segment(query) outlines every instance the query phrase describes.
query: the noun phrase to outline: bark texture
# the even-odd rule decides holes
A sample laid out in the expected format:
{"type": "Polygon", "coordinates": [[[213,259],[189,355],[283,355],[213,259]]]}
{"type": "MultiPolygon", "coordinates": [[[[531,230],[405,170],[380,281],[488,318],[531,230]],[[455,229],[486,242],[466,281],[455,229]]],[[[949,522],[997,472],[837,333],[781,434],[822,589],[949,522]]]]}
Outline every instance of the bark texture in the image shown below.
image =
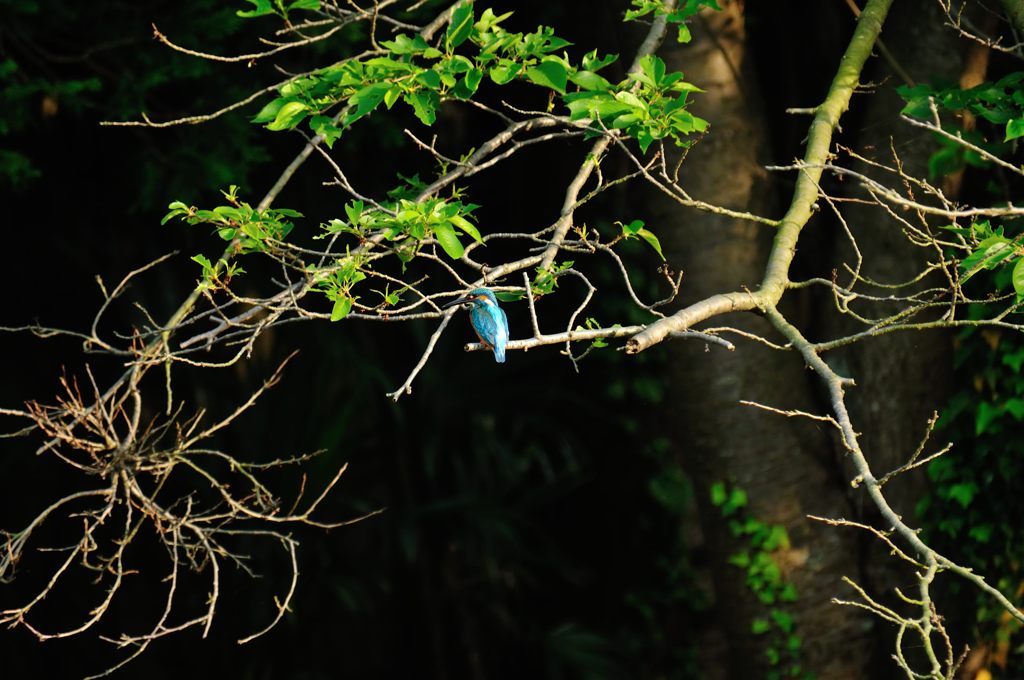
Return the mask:
{"type": "MultiPolygon", "coordinates": [[[[749,492],[749,513],[762,522],[785,525],[792,547],[775,555],[787,578],[797,586],[799,601],[782,607],[794,615],[804,644],[800,663],[823,680],[864,677],[869,654],[871,621],[857,611],[833,606],[829,600],[841,589],[840,576],[850,575],[857,544],[855,535],[814,524],[805,515],[848,516],[850,508],[836,473],[829,435],[814,422],[767,413],[738,403],[746,399],[781,408],[816,411],[810,379],[799,357],[741,339],[735,353],[693,342],[671,342],[672,366],[669,422],[675,423],[674,441],[686,443],[678,455],[700,491],[699,508],[715,599],[716,624],[708,628],[703,667],[724,677],[762,677],[768,669],[765,637],[751,634],[751,620],[767,614],[746,583],[746,572],[728,563],[730,555],[750,545],[731,536],[718,508],[711,506],[704,494],[714,481],[727,481],[749,492]]],[[[775,216],[780,214],[764,166],[769,131],[752,75],[742,5],[731,2],[723,12],[704,15],[693,26],[694,42],[664,51],[670,68],[682,70],[688,79],[707,90],[697,98],[692,110],[713,122],[710,135],[692,149],[682,172],[682,183],[694,197],[731,208],[775,216]]],[[[762,277],[772,235],[770,227],[688,210],[654,196],[648,206],[666,246],[667,258],[685,271],[682,305],[715,293],[756,287],[762,277]]],[[[727,324],[771,338],[769,323],[751,315],[717,318],[714,325],[727,324]]]]}
{"type": "MultiPolygon", "coordinates": [[[[843,375],[854,377],[858,386],[848,392],[848,406],[860,436],[859,442],[876,474],[880,476],[904,464],[920,444],[930,416],[944,405],[952,376],[951,337],[948,331],[892,333],[827,354],[825,359],[843,375]]],[[[870,96],[855,102],[850,111],[852,146],[878,162],[893,165],[895,152],[908,175],[927,178],[927,160],[936,147],[931,136],[920,134],[900,119],[899,113],[905,103],[894,90],[900,84],[895,65],[878,58],[864,80],[887,83],[870,96]]],[[[939,5],[931,0],[910,0],[895,4],[882,36],[897,65],[916,82],[940,79],[956,82],[961,77],[963,43],[944,25],[939,5]]],[[[863,274],[874,281],[890,284],[911,281],[936,257],[934,251],[912,245],[892,218],[879,208],[861,204],[848,204],[843,210],[863,256],[863,274]]],[[[862,583],[884,601],[900,607],[892,589],[908,582],[906,566],[891,559],[887,547],[864,535],[863,565],[868,580],[862,583]]],[[[892,506],[909,524],[914,525],[914,507],[925,491],[926,475],[923,469],[895,478],[884,490],[892,506]]],[[[864,328],[835,315],[832,299],[818,301],[826,337],[835,337],[864,328]]],[[[842,264],[853,266],[855,260],[851,246],[838,227],[829,227],[835,242],[834,257],[841,285],[851,279],[842,264]]],[[[892,632],[881,627],[876,672],[892,667],[892,632]]],[[[865,494],[851,489],[851,497],[863,521],[871,522],[876,514],[865,494]]],[[[880,304],[859,304],[856,311],[874,317],[894,313],[898,307],[880,304]]],[[[892,185],[894,178],[863,163],[853,169],[892,185]]],[[[930,279],[897,294],[906,294],[936,282],[930,279]]],[[[932,452],[946,442],[939,434],[927,450],[932,452]]],[[[900,215],[921,227],[920,218],[910,212],[900,215]]],[[[857,290],[876,295],[880,291],[858,284],[857,290]]],[[[846,466],[844,477],[852,478],[851,467],[846,466]]],[[[858,198],[868,198],[861,192],[849,191],[858,198]]]]}

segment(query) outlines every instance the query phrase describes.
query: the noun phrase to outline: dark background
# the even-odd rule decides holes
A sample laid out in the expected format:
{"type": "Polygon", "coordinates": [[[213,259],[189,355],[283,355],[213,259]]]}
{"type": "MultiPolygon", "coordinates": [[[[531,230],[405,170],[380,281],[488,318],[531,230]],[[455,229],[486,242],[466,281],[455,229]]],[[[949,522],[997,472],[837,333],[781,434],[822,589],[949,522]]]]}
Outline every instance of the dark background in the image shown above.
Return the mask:
{"type": "MultiPolygon", "coordinates": [[[[663,379],[667,358],[661,347],[630,359],[608,348],[590,355],[579,374],[555,347],[510,355],[507,365],[495,365],[487,354],[460,352],[471,331],[459,318],[408,395],[395,405],[383,395],[401,384],[435,327],[430,323],[379,325],[358,322],[293,324],[264,333],[252,359],[226,370],[179,370],[174,390],[192,407],[225,414],[263,381],[292,349],[300,349],[280,384],[218,442],[241,458],[260,460],[324,449],[307,470],[316,489],[347,461],[349,468],[318,514],[326,522],[385,508],[384,513],[333,531],[297,528],[301,577],[291,612],[272,632],[242,647],[234,641],[266,625],[289,577],[287,558],[273,543],[246,546],[259,579],[226,569],[217,616],[207,640],[195,629],[162,640],[114,677],[341,678],[699,678],[699,639],[710,613],[708,563],[695,517],[695,489],[678,464],[690,445],[670,426],[663,379]]],[[[17,60],[20,70],[6,80],[1,146],[24,155],[35,170],[8,174],[2,187],[5,297],[0,324],[87,329],[102,299],[93,277],[111,286],[127,272],[172,249],[180,254],[134,283],[128,297],[165,319],[190,291],[198,273],[190,255],[216,253],[220,243],[204,228],[159,222],[172,199],[208,207],[230,183],[255,204],[305,141],[296,134],[271,133],[247,122],[261,104],[203,125],[162,129],[99,127],[99,121],[136,119],[142,110],[156,120],[214,110],[275,77],[269,65],[215,65],[171,52],[151,38],[150,21],[179,44],[222,55],[252,51],[270,23],[236,18],[244,3],[186,2],[81,3],[0,1],[0,58],[17,60]]],[[[842,3],[786,2],[787,13],[751,3],[746,22],[774,160],[800,156],[806,120],[781,113],[786,106],[809,106],[821,99],[853,24],[842,3]]],[[[141,631],[159,616],[166,587],[162,548],[141,542],[132,559],[139,570],[100,625],[84,635],[40,644],[24,628],[0,631],[3,678],[72,678],[100,671],[124,654],[96,636],[141,631]]],[[[477,215],[493,231],[551,222],[585,145],[564,142],[524,153],[474,184],[471,200],[484,206],[477,215]]],[[[119,372],[117,360],[84,354],[75,340],[0,334],[0,406],[52,401],[62,374],[82,377],[87,360],[102,383],[119,372]]],[[[51,455],[35,456],[33,440],[1,440],[0,526],[13,530],[82,481],[51,455]]],[[[584,50],[629,54],[638,41],[638,28],[621,23],[622,8],[590,2],[531,2],[517,2],[512,26],[524,31],[546,23],[584,50]]],[[[367,192],[379,195],[395,182],[395,173],[430,172],[397,131],[410,120],[373,120],[334,147],[367,192]]],[[[297,232],[339,215],[345,197],[321,186],[330,170],[314,157],[274,203],[306,213],[297,232]]],[[[35,621],[46,632],[83,620],[98,598],[83,576],[70,579],[46,601],[35,621]]],[[[19,570],[17,581],[0,586],[0,607],[19,605],[49,575],[46,555],[19,570]]],[[[493,129],[473,116],[442,115],[438,126],[466,147],[493,129]]],[[[202,610],[208,586],[202,573],[192,581],[177,621],[202,610]]],[[[658,292],[651,252],[631,249],[640,287],[658,292]]],[[[621,191],[588,208],[587,219],[598,221],[629,203],[621,191]]],[[[635,321],[617,292],[602,304],[602,319],[635,321]]],[[[139,316],[125,303],[113,311],[107,328],[126,331],[139,316]]],[[[334,45],[282,60],[288,69],[310,68],[334,45]]],[[[284,472],[272,481],[285,499],[298,487],[298,473],[284,472]]],[[[513,338],[529,323],[524,305],[509,305],[513,338]]],[[[58,545],[75,527],[66,524],[38,537],[41,545],[58,545]]],[[[541,312],[557,319],[568,300],[543,301],[541,312]]],[[[238,285],[258,287],[256,268],[238,285]]],[[[860,130],[856,111],[843,128],[860,130]]],[[[772,187],[782,198],[789,188],[784,180],[772,187]]]]}

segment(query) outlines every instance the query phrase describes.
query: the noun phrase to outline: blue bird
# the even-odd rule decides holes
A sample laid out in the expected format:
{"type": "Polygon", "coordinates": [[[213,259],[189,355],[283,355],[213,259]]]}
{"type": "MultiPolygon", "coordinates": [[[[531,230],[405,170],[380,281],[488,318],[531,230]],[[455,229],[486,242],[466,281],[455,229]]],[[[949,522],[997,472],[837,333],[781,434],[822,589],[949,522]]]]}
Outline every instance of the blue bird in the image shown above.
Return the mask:
{"type": "Polygon", "coordinates": [[[477,288],[472,290],[466,295],[446,304],[443,308],[470,303],[470,322],[481,343],[493,349],[496,362],[505,363],[505,350],[509,335],[507,320],[505,313],[498,305],[497,300],[493,292],[486,288],[477,288]]]}

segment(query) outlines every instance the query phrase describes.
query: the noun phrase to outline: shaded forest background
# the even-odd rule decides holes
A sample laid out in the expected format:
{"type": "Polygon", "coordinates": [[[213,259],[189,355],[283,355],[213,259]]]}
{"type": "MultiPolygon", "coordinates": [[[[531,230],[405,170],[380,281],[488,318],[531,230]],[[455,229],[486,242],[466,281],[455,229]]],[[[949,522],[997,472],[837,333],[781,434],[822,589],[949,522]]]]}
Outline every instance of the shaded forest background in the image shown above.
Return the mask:
{"type": "MultiPolygon", "coordinates": [[[[905,579],[866,538],[806,524],[815,498],[839,515],[871,517],[852,495],[835,444],[814,425],[796,425],[738,407],[714,383],[731,376],[755,393],[764,385],[799,384],[797,400],[820,400],[798,362],[777,368],[771,355],[741,359],[701,344],[661,346],[634,358],[603,348],[583,361],[579,374],[554,348],[511,354],[505,366],[461,349],[470,332],[461,319],[408,396],[396,405],[386,399],[424,347],[433,326],[423,324],[311,323],[273,328],[261,337],[252,359],[222,371],[182,370],[176,394],[217,414],[257,388],[292,349],[301,350],[278,386],[223,436],[224,447],[257,461],[323,449],[309,469],[311,486],[347,461],[349,468],[320,511],[324,519],[345,519],[383,508],[385,512],[334,531],[299,528],[301,578],[291,613],[272,633],[241,647],[234,641],[269,618],[289,571],[280,554],[254,543],[251,562],[260,579],[228,572],[215,622],[205,641],[196,630],[162,640],[115,677],[345,678],[649,678],[751,677],[762,668],[765,639],[750,628],[765,606],[727,561],[736,549],[717,493],[746,490],[751,515],[768,527],[783,525],[795,544],[811,543],[814,560],[783,565],[783,581],[795,583],[792,664],[821,677],[894,677],[889,628],[867,617],[832,613],[842,574],[865,578],[881,592],[905,579]]],[[[208,229],[159,224],[169,201],[209,204],[231,183],[253,198],[264,192],[305,141],[296,135],[269,133],[239,114],[200,125],[157,130],[99,127],[100,120],[163,119],[213,110],[263,85],[270,66],[216,65],[171,52],[152,38],[151,21],[180,44],[218,54],[246,52],[267,25],[235,16],[243,4],[205,1],[110,3],[0,0],[0,131],[5,300],[0,324],[88,328],[101,300],[94,276],[110,282],[173,248],[181,253],[131,292],[161,319],[171,313],[196,282],[192,255],[210,247],[208,229]]],[[[1020,588],[1018,463],[1013,460],[1020,418],[1004,412],[977,428],[979,402],[996,404],[1019,391],[1019,338],[942,334],[890,342],[843,358],[867,372],[861,409],[869,437],[905,456],[933,409],[946,407],[943,438],[958,440],[957,460],[910,481],[898,492],[901,510],[917,513],[936,541],[1013,592],[1020,588]]],[[[705,196],[731,188],[753,166],[800,157],[807,122],[783,111],[821,101],[856,20],[844,2],[747,3],[741,32],[718,17],[697,19],[693,46],[667,46],[664,57],[700,87],[700,49],[732,54],[740,105],[702,111],[713,127],[690,161],[705,196]]],[[[582,147],[568,144],[518,156],[473,188],[481,220],[497,230],[558,212],[564,181],[537,182],[538,167],[557,179],[572,173],[582,147]]],[[[84,359],[74,340],[0,333],[0,405],[52,400],[61,374],[82,375],[84,359]]],[[[932,2],[898,2],[883,37],[917,78],[960,78],[971,46],[943,27],[932,2]]],[[[519,31],[546,24],[581,48],[627,54],[641,36],[616,3],[528,1],[512,6],[519,31]]],[[[39,644],[25,629],[0,631],[2,677],[81,677],[117,660],[115,648],[91,635],[39,644]]],[[[21,527],[47,498],[74,490],[77,478],[27,441],[6,439],[0,481],[0,526],[21,527]]],[[[974,594],[954,587],[943,600],[956,643],[988,651],[983,663],[1001,678],[1023,677],[1016,629],[996,611],[977,606],[974,594]]],[[[361,185],[380,193],[419,162],[395,123],[379,117],[366,132],[341,139],[340,153],[363,159],[361,185]]],[[[859,94],[839,141],[885,148],[901,107],[883,63],[870,65],[882,103],[859,94]]],[[[667,236],[666,253],[696,291],[755,274],[694,253],[693,239],[667,236]]],[[[139,629],[155,615],[166,587],[155,578],[138,578],[101,625],[104,635],[139,629]]],[[[302,210],[309,228],[338,215],[342,206],[320,187],[329,172],[321,165],[287,187],[276,204],[302,210]]],[[[595,223],[627,207],[658,227],[678,221],[655,197],[621,191],[587,211],[595,223]]],[[[47,628],[66,625],[96,604],[84,577],[44,604],[47,628]]],[[[738,200],[774,215],[787,199],[792,180],[764,175],[738,200]]],[[[17,605],[49,572],[30,568],[0,589],[0,608],[17,605]]],[[[840,257],[827,216],[796,263],[840,257]]],[[[631,252],[637,286],[656,291],[658,261],[639,244],[631,252]]],[[[936,145],[928,132],[903,130],[899,148],[925,166],[936,145]]],[[[471,114],[441,114],[441,128],[473,140],[478,122],[471,114]]],[[[996,178],[984,168],[968,170],[961,191],[982,194],[996,178]]],[[[529,323],[525,305],[506,305],[513,338],[529,323]]],[[[117,361],[89,358],[98,377],[116,375],[117,361]]],[[[609,319],[636,314],[611,296],[605,303],[609,319]]],[[[303,481],[293,470],[274,481],[284,493],[303,481]]],[[[207,591],[198,579],[188,597],[201,610],[207,591]]],[[[1013,62],[995,55],[989,73],[1010,71],[1013,62]]],[[[805,296],[808,317],[827,302],[805,296]]],[[[543,301],[552,314],[573,301],[543,301]]],[[[59,531],[43,543],[61,545],[59,531]]]]}

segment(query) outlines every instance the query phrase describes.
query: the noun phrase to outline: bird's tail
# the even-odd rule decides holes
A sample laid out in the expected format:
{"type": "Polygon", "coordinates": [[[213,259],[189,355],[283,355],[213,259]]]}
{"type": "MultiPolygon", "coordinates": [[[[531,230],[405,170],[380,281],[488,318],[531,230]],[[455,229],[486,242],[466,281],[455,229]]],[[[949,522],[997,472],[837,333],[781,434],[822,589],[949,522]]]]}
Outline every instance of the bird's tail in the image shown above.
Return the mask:
{"type": "Polygon", "coordinates": [[[499,346],[495,345],[493,349],[496,362],[501,363],[505,363],[505,349],[503,346],[499,346]]]}

